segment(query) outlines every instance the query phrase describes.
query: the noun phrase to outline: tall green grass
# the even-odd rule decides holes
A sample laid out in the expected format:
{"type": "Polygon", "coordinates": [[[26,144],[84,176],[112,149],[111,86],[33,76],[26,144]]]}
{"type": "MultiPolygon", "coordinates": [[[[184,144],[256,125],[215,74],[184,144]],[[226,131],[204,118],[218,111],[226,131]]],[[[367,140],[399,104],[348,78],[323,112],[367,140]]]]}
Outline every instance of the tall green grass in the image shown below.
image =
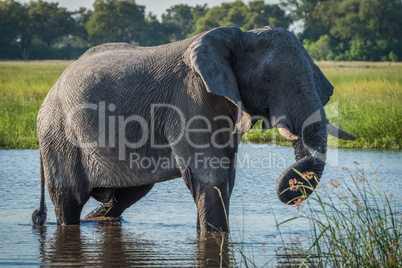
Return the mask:
{"type": "Polygon", "coordinates": [[[356,171],[347,182],[343,183],[341,179],[331,180],[329,185],[322,185],[305,203],[297,204],[297,206],[308,206],[302,212],[300,216],[280,223],[279,227],[284,224],[295,220],[306,219],[309,223],[310,234],[302,240],[299,236],[292,239],[292,246],[288,251],[288,264],[295,267],[402,267],[402,236],[401,199],[384,189],[384,181],[377,179],[374,170],[372,175],[356,167],[356,171]]]}
{"type": "Polygon", "coordinates": [[[38,142],[36,130],[36,120],[39,109],[47,93],[67,66],[69,62],[65,61],[35,61],[27,63],[21,62],[0,62],[0,149],[15,149],[38,148],[38,142]]]}
{"type": "MultiPolygon", "coordinates": [[[[384,187],[385,181],[377,179],[375,170],[370,174],[357,167],[355,173],[350,175],[350,179],[344,180],[340,178],[330,180],[329,185],[320,185],[312,196],[304,202],[295,204],[301,215],[279,223],[276,221],[278,232],[282,240],[283,248],[276,258],[265,263],[264,267],[362,267],[384,267],[397,268],[402,267],[402,199],[387,191],[388,186],[384,187]],[[303,222],[307,222],[305,235],[295,235],[287,237],[288,241],[282,236],[281,227],[295,221],[297,225],[303,222]]],[[[220,267],[257,267],[253,261],[253,257],[242,248],[231,244],[232,237],[221,232],[215,242],[220,244],[220,267]],[[224,249],[224,243],[230,246],[224,249]]]]}
{"type": "MultiPolygon", "coordinates": [[[[330,121],[345,130],[357,136],[357,141],[340,141],[333,138],[329,138],[329,146],[334,147],[402,149],[402,93],[402,63],[336,62],[322,62],[318,64],[335,88],[335,92],[330,102],[326,107],[327,114],[331,116],[330,121]]],[[[70,62],[66,61],[34,61],[30,62],[0,62],[0,149],[11,149],[38,148],[38,142],[36,132],[36,116],[42,102],[47,93],[70,62]]],[[[279,145],[290,145],[290,143],[284,140],[275,129],[261,133],[261,125],[260,123],[242,137],[244,142],[263,143],[275,143],[279,145]]]]}
{"type": "MultiPolygon", "coordinates": [[[[354,62],[356,63],[339,63],[318,63],[326,76],[335,88],[333,99],[329,104],[334,103],[338,106],[338,116],[332,119],[341,128],[357,136],[357,141],[339,141],[339,147],[346,147],[368,148],[391,149],[402,149],[402,64],[354,62]]],[[[335,139],[332,138],[328,141],[333,145],[335,139]]]]}

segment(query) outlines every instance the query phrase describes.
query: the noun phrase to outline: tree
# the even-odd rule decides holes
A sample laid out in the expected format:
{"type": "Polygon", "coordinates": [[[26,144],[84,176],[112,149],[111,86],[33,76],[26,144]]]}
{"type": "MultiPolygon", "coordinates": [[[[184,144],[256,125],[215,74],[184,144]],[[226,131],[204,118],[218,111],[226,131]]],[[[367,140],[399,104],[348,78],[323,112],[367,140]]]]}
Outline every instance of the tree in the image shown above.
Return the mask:
{"type": "Polygon", "coordinates": [[[192,34],[195,30],[195,25],[197,20],[205,15],[207,9],[206,5],[197,5],[196,7],[192,7],[185,4],[181,4],[170,7],[170,9],[166,10],[166,13],[162,14],[162,23],[165,27],[165,29],[170,38],[171,41],[176,41],[184,39],[192,34]]]}
{"type": "Polygon", "coordinates": [[[248,30],[256,28],[261,28],[265,26],[280,26],[285,28],[289,27],[290,23],[292,22],[292,18],[286,14],[278,5],[269,5],[260,0],[249,1],[248,6],[241,1],[237,1],[229,3],[223,3],[219,6],[214,7],[208,10],[203,18],[199,19],[196,24],[196,31],[197,33],[221,26],[238,26],[244,30],[248,30]]]}
{"type": "Polygon", "coordinates": [[[400,34],[402,30],[402,2],[399,0],[329,0],[321,5],[317,10],[317,17],[328,27],[331,35],[343,41],[350,41],[356,36],[372,40],[378,39],[390,41],[400,34]]]}
{"type": "Polygon", "coordinates": [[[74,36],[77,37],[87,40],[88,38],[88,33],[85,27],[86,24],[89,20],[92,14],[92,11],[82,7],[72,15],[75,21],[75,25],[74,36]]]}
{"type": "Polygon", "coordinates": [[[290,16],[286,14],[284,10],[277,4],[271,5],[265,4],[263,0],[258,0],[254,1],[251,1],[248,3],[249,9],[246,19],[247,23],[245,27],[248,30],[252,29],[261,28],[265,26],[275,26],[279,27],[288,28],[293,20],[290,16]]]}
{"type": "Polygon", "coordinates": [[[159,22],[154,14],[150,13],[149,12],[147,16],[145,19],[146,27],[145,27],[140,39],[139,42],[140,45],[149,46],[159,45],[169,43],[169,38],[166,29],[165,25],[159,22]]]}
{"type": "Polygon", "coordinates": [[[202,17],[196,21],[196,26],[195,33],[200,33],[220,26],[219,21],[223,19],[225,15],[224,11],[220,6],[216,6],[207,10],[206,14],[202,17]]]}
{"type": "Polygon", "coordinates": [[[304,23],[304,29],[301,35],[302,39],[309,39],[305,43],[308,47],[308,51],[318,58],[327,59],[358,60],[394,60],[402,56],[402,38],[400,34],[402,31],[402,0],[283,0],[282,4],[290,9],[291,13],[295,19],[301,19],[304,23]],[[320,38],[325,35],[325,40],[320,38]]]}
{"type": "Polygon", "coordinates": [[[377,60],[384,59],[392,52],[401,55],[402,51],[401,47],[402,43],[402,38],[399,36],[402,31],[402,2],[399,0],[329,0],[320,5],[316,10],[316,17],[321,20],[329,30],[329,35],[335,40],[349,44],[351,59],[358,60],[377,60]]]}
{"type": "Polygon", "coordinates": [[[72,13],[68,11],[64,8],[59,8],[57,3],[50,3],[40,0],[37,2],[31,2],[28,6],[28,15],[30,26],[30,31],[32,35],[42,41],[46,46],[50,46],[53,41],[57,38],[64,36],[68,36],[74,32],[75,22],[72,17],[72,13]]]}
{"type": "Polygon", "coordinates": [[[303,21],[303,32],[301,35],[302,38],[306,38],[314,41],[319,40],[320,36],[324,35],[328,33],[327,27],[323,24],[322,20],[316,17],[316,10],[320,5],[329,0],[281,0],[281,5],[290,11],[291,16],[294,21],[303,21]]]}
{"type": "Polygon", "coordinates": [[[29,22],[28,21],[28,17],[27,10],[24,6],[19,3],[12,0],[7,0],[3,1],[0,1],[0,58],[17,57],[16,51],[17,52],[21,46],[25,48],[25,44],[27,39],[29,22]]]}
{"type": "Polygon", "coordinates": [[[93,4],[94,10],[85,26],[88,32],[89,40],[92,44],[99,44],[107,42],[123,42],[136,43],[141,38],[141,34],[145,25],[145,7],[136,4],[134,0],[95,0],[94,5],[93,4]]]}
{"type": "Polygon", "coordinates": [[[162,14],[162,22],[166,27],[169,32],[173,35],[171,39],[175,41],[184,39],[185,37],[193,32],[193,28],[192,26],[193,22],[192,7],[187,5],[181,4],[179,5],[175,5],[165,11],[167,12],[162,14]]]}
{"type": "Polygon", "coordinates": [[[225,10],[224,13],[225,15],[220,22],[219,21],[220,26],[236,26],[243,27],[245,24],[248,11],[248,7],[241,1],[237,1],[229,3],[222,3],[221,7],[225,10]]]}

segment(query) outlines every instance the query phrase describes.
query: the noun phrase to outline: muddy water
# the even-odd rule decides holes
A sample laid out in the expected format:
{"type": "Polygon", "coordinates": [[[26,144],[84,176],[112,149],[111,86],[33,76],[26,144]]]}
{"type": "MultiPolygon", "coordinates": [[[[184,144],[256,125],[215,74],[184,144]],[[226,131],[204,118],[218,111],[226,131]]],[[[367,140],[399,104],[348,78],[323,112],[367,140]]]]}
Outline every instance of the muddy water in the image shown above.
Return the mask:
{"type": "MultiPolygon", "coordinates": [[[[20,267],[31,267],[60,265],[64,266],[145,267],[209,267],[218,266],[220,261],[220,248],[219,237],[199,238],[196,231],[196,210],[189,191],[180,179],[157,184],[147,196],[126,211],[120,224],[84,222],[78,227],[57,227],[53,205],[47,195],[48,219],[42,228],[31,228],[31,213],[39,206],[39,161],[38,150],[12,150],[0,152],[0,266],[20,267]]],[[[281,227],[281,236],[276,227],[275,219],[280,222],[298,216],[299,212],[294,207],[283,205],[276,197],[275,184],[278,177],[285,168],[294,162],[293,148],[258,145],[244,145],[240,146],[236,184],[231,201],[230,214],[231,237],[229,246],[223,246],[227,253],[223,258],[227,258],[238,267],[245,267],[240,252],[248,258],[248,266],[276,266],[278,256],[282,256],[289,236],[305,234],[307,222],[293,221],[281,227]]],[[[402,152],[341,150],[331,150],[322,183],[328,183],[331,178],[348,177],[358,161],[360,168],[368,169],[379,167],[377,174],[379,180],[389,181],[393,184],[390,190],[395,196],[401,196],[402,190],[402,152]]],[[[98,205],[97,201],[91,200],[85,206],[82,217],[98,205]]]]}

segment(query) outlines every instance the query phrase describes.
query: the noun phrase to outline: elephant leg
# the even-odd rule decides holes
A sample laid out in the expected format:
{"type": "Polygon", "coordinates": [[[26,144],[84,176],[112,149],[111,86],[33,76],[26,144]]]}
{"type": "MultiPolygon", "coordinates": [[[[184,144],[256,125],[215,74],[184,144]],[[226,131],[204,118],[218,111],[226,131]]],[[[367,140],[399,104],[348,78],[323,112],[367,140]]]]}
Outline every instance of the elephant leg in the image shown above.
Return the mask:
{"type": "Polygon", "coordinates": [[[203,181],[197,175],[187,172],[182,176],[186,184],[190,190],[194,199],[198,211],[197,220],[197,228],[201,233],[212,232],[217,232],[221,231],[225,232],[229,232],[229,224],[228,220],[229,216],[229,201],[230,197],[229,186],[229,181],[225,180],[218,184],[203,181]]]}
{"type": "Polygon", "coordinates": [[[77,191],[73,194],[67,190],[61,190],[54,193],[51,191],[52,202],[54,203],[56,217],[59,225],[76,225],[80,223],[80,218],[81,212],[85,204],[89,198],[89,194],[83,193],[77,194],[77,191]]]}
{"type": "Polygon", "coordinates": [[[227,183],[223,183],[217,186],[208,184],[203,186],[194,196],[194,200],[196,204],[198,213],[199,230],[201,233],[210,232],[221,232],[219,231],[228,232],[229,230],[229,224],[228,220],[229,214],[229,201],[230,199],[229,194],[227,191],[228,188],[227,183]],[[217,188],[221,191],[219,192],[215,189],[217,188]]]}
{"type": "Polygon", "coordinates": [[[111,216],[116,218],[120,217],[123,212],[132,205],[138,201],[146,195],[153,188],[154,184],[149,184],[147,185],[143,185],[130,188],[127,188],[117,189],[114,196],[115,204],[113,212],[111,216]]]}
{"type": "Polygon", "coordinates": [[[119,218],[124,211],[126,209],[138,201],[142,198],[153,188],[154,184],[148,184],[134,187],[126,188],[113,189],[109,189],[109,191],[105,191],[109,197],[107,201],[102,203],[94,210],[87,215],[84,219],[89,219],[98,217],[102,217],[119,218]]]}

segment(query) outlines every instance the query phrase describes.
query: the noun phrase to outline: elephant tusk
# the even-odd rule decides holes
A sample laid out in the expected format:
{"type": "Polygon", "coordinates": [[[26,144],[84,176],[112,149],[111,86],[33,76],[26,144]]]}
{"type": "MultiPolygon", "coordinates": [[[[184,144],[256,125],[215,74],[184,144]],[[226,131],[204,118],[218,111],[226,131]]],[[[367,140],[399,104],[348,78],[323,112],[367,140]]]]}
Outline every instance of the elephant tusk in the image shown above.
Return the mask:
{"type": "Polygon", "coordinates": [[[296,141],[300,139],[300,137],[292,133],[287,125],[283,123],[278,123],[276,126],[278,130],[282,137],[286,139],[287,140],[292,141],[296,141]]]}
{"type": "Polygon", "coordinates": [[[355,140],[356,138],[355,136],[346,132],[342,130],[337,128],[331,124],[329,123],[327,123],[327,128],[328,134],[329,134],[337,138],[345,140],[355,140]]]}

